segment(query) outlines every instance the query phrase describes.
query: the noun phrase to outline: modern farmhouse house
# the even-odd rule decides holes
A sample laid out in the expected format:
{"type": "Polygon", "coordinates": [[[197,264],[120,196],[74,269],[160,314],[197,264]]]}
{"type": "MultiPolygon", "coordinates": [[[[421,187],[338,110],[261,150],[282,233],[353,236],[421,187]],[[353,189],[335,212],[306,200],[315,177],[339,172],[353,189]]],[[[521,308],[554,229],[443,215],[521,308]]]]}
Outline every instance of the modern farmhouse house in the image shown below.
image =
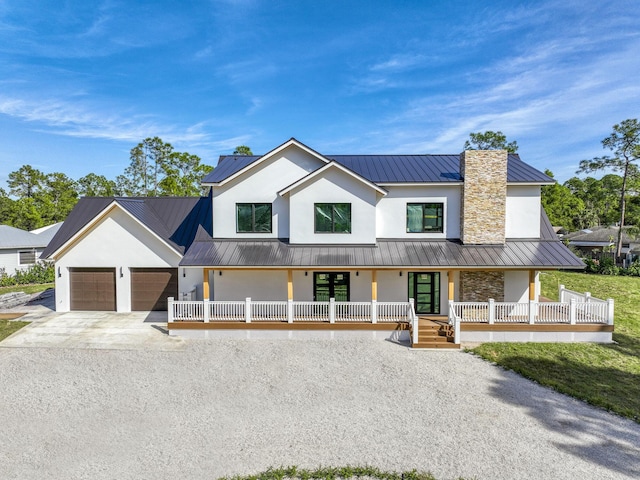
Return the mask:
{"type": "Polygon", "coordinates": [[[56,262],[56,310],[169,310],[169,329],[185,333],[191,329],[287,329],[322,327],[332,331],[354,329],[366,322],[374,329],[402,329],[402,322],[412,326],[414,344],[419,344],[417,318],[431,319],[434,336],[468,340],[576,340],[611,341],[611,304],[586,297],[558,304],[552,312],[538,303],[540,270],[581,269],[585,266],[557,238],[540,204],[540,187],[554,181],[507,151],[466,151],[459,155],[323,155],[292,138],[263,156],[222,156],[216,169],[202,181],[211,190],[207,198],[83,198],[43,254],[56,262]],[[470,331],[464,322],[486,324],[484,330],[470,331]],[[515,324],[526,325],[520,332],[508,333],[515,324]],[[580,306],[588,303],[598,305],[598,312],[580,306]]]}

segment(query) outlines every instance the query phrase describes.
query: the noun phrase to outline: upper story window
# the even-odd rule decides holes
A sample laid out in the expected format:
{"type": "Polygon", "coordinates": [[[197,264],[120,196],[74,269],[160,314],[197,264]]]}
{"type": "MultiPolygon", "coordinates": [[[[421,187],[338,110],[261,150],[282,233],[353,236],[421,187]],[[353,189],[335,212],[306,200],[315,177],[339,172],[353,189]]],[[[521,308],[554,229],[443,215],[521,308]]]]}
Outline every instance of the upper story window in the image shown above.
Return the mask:
{"type": "Polygon", "coordinates": [[[351,233],[351,203],[314,203],[315,219],[315,233],[351,233]]]}
{"type": "Polygon", "coordinates": [[[407,203],[406,228],[407,233],[443,233],[443,217],[444,203],[407,203]]]}
{"type": "Polygon", "coordinates": [[[237,233],[272,233],[272,205],[269,203],[238,203],[236,206],[236,229],[237,233]]]}
{"type": "Polygon", "coordinates": [[[23,250],[25,251],[20,251],[18,252],[19,256],[19,264],[22,265],[32,265],[36,263],[36,251],[34,250],[23,250]]]}

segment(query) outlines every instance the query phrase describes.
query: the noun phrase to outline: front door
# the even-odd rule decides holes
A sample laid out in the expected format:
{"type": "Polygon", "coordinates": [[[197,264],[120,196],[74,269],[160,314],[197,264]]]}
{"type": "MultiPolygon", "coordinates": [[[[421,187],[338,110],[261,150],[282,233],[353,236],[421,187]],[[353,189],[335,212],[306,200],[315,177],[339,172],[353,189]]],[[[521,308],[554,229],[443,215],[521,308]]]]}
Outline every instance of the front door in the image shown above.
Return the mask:
{"type": "Polygon", "coordinates": [[[409,293],[409,298],[413,298],[415,302],[415,310],[417,314],[440,314],[440,272],[409,272],[408,277],[409,293]]]}
{"type": "Polygon", "coordinates": [[[337,302],[344,302],[349,301],[349,272],[314,272],[314,301],[323,302],[328,302],[330,298],[334,298],[337,302]]]}

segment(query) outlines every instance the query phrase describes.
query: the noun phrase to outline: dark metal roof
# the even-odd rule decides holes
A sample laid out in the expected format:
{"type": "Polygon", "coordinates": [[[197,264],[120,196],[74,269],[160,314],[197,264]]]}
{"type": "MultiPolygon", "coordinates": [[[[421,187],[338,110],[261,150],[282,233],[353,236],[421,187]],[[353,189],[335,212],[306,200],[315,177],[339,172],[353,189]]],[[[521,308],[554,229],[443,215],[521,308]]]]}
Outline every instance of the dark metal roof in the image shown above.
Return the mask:
{"type": "Polygon", "coordinates": [[[184,266],[257,267],[317,267],[328,266],[393,268],[397,267],[458,268],[494,268],[583,269],[585,265],[556,236],[545,212],[541,208],[540,225],[540,239],[520,240],[509,240],[503,245],[464,245],[458,240],[425,240],[379,239],[377,245],[292,245],[286,240],[270,239],[260,240],[212,239],[210,234],[201,228],[180,264],[184,266]]]}
{"type": "MultiPolygon", "coordinates": [[[[327,159],[332,159],[374,183],[442,183],[459,182],[463,180],[460,174],[459,155],[326,155],[327,159]]],[[[509,154],[507,166],[507,181],[511,183],[552,183],[553,179],[522,161],[517,154],[509,154]]],[[[224,180],[261,158],[261,156],[245,156],[232,155],[220,157],[218,165],[213,171],[204,178],[203,183],[216,183],[224,180]]]]}
{"type": "Polygon", "coordinates": [[[459,241],[399,240],[379,240],[376,246],[344,246],[292,245],[283,240],[210,240],[194,241],[181,262],[180,266],[239,267],[328,267],[332,266],[358,268],[372,267],[385,268],[412,267],[447,268],[536,268],[540,269],[567,268],[583,269],[585,265],[560,242],[529,240],[508,241],[503,245],[480,246],[476,245],[462,245],[459,241]]]}
{"type": "Polygon", "coordinates": [[[200,226],[207,232],[212,232],[211,197],[151,197],[139,198],[117,197],[85,197],[80,200],[42,254],[42,258],[47,258],[66,243],[114,201],[180,253],[184,253],[193,241],[200,226]]]}

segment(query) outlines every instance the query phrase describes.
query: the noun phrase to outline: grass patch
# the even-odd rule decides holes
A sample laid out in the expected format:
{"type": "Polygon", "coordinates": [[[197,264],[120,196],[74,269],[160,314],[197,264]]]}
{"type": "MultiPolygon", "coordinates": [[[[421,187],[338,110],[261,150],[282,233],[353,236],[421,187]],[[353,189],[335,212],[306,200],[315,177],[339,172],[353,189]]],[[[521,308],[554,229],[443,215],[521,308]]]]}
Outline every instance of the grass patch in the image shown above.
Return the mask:
{"type": "MultiPolygon", "coordinates": [[[[4,320],[0,320],[0,341],[1,341],[15,332],[19,330],[31,322],[16,321],[4,320]]],[[[21,316],[23,314],[16,314],[17,316],[21,316]]]]}
{"type": "Polygon", "coordinates": [[[588,291],[595,297],[603,299],[611,298],[615,299],[615,330],[613,337],[615,344],[526,343],[486,343],[470,351],[486,359],[518,373],[541,384],[624,416],[640,423],[640,277],[621,277],[562,272],[542,272],[541,277],[541,294],[554,300],[558,300],[558,285],[563,284],[569,289],[581,292],[588,291]]]}
{"type": "MultiPolygon", "coordinates": [[[[364,478],[378,480],[437,480],[431,473],[414,470],[402,472],[388,471],[384,471],[374,467],[369,466],[359,467],[348,466],[342,467],[321,467],[315,470],[303,469],[293,466],[289,467],[271,468],[263,472],[252,475],[227,477],[223,477],[218,480],[343,480],[355,478],[364,478]]],[[[465,480],[460,477],[459,480],[465,480]]]]}
{"type": "Polygon", "coordinates": [[[0,295],[8,293],[19,292],[23,292],[27,294],[32,294],[45,291],[50,288],[54,288],[54,283],[46,283],[44,284],[29,284],[8,286],[4,287],[0,287],[0,295]]]}

